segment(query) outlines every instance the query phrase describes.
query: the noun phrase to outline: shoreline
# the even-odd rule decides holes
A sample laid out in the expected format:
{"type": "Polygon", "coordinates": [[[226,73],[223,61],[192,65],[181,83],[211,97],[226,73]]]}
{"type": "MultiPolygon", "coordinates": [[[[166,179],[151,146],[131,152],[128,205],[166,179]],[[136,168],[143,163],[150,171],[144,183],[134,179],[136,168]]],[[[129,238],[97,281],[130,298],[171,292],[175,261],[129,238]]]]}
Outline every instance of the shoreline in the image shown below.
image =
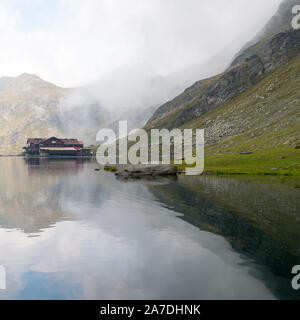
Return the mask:
{"type": "MultiPolygon", "coordinates": [[[[195,175],[196,176],[249,176],[269,177],[267,176],[276,177],[300,177],[300,173],[285,173],[265,172],[241,172],[229,171],[225,172],[219,171],[204,170],[203,174],[195,175]]],[[[104,165],[104,170],[108,172],[115,172],[117,171],[118,165],[104,165]]],[[[179,170],[178,176],[179,175],[185,176],[184,171],[186,166],[183,167],[182,165],[176,165],[179,170]]]]}
{"type": "Polygon", "coordinates": [[[0,155],[0,158],[16,158],[33,159],[75,159],[95,159],[95,156],[33,156],[15,155],[0,155]]]}
{"type": "MultiPolygon", "coordinates": [[[[238,155],[232,154],[212,156],[208,156],[205,161],[205,169],[203,173],[196,176],[205,176],[209,175],[218,176],[234,175],[239,176],[262,176],[285,177],[300,177],[300,151],[299,154],[299,164],[297,159],[292,158],[292,162],[296,160],[296,164],[287,168],[278,167],[268,168],[273,165],[266,165],[270,162],[269,160],[257,161],[257,159],[250,159],[251,155],[247,155],[237,163],[228,162],[232,157],[236,157],[238,155]],[[253,168],[253,166],[258,168],[253,168]],[[244,168],[240,167],[244,166],[244,168]]],[[[29,157],[22,155],[0,155],[0,158],[13,158],[36,159],[96,159],[96,156],[33,156],[29,157]]],[[[118,165],[108,165],[104,166],[104,171],[116,172],[118,165]]],[[[176,165],[179,171],[179,174],[184,175],[185,168],[189,166],[184,163],[180,165],[176,165]]],[[[279,160],[287,160],[285,158],[279,160]]]]}

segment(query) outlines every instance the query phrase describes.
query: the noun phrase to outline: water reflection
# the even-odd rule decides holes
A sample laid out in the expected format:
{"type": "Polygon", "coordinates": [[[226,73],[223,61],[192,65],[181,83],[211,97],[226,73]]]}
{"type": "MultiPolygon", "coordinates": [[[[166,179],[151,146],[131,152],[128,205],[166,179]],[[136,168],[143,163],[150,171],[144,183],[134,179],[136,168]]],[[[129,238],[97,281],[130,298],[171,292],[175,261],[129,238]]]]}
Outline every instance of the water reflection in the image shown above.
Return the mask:
{"type": "Polygon", "coordinates": [[[296,180],[285,179],[281,182],[278,178],[216,177],[180,177],[176,184],[170,184],[162,188],[158,186],[150,187],[151,191],[159,200],[170,208],[184,214],[182,218],[202,230],[209,231],[221,235],[227,239],[235,250],[249,257],[264,272],[259,275],[266,284],[278,298],[299,298],[299,292],[292,289],[290,283],[292,267],[300,263],[300,196],[299,189],[295,188],[296,180]]]}
{"type": "Polygon", "coordinates": [[[11,228],[19,229],[27,233],[37,233],[43,229],[50,227],[57,222],[67,218],[62,206],[61,198],[69,189],[68,185],[83,168],[83,161],[80,159],[69,160],[65,159],[59,160],[31,158],[25,159],[25,166],[22,159],[13,159],[1,159],[0,176],[0,225],[8,229],[11,228]]]}
{"type": "MultiPolygon", "coordinates": [[[[217,189],[222,193],[230,184],[211,180],[204,180],[181,177],[177,180],[166,178],[152,181],[119,181],[110,173],[93,171],[97,164],[74,159],[50,161],[46,159],[2,159],[0,161],[0,263],[7,269],[7,291],[0,291],[0,298],[31,299],[75,299],[79,298],[96,299],[233,299],[237,298],[264,299],[295,297],[288,289],[289,280],[272,267],[279,258],[290,263],[296,260],[295,247],[281,238],[277,241],[263,228],[259,229],[255,223],[221,201],[217,189]]],[[[288,211],[291,216],[298,217],[294,211],[288,211]]],[[[237,205],[233,198],[230,204],[237,205]]],[[[249,205],[241,203],[239,207],[249,205]]]]}

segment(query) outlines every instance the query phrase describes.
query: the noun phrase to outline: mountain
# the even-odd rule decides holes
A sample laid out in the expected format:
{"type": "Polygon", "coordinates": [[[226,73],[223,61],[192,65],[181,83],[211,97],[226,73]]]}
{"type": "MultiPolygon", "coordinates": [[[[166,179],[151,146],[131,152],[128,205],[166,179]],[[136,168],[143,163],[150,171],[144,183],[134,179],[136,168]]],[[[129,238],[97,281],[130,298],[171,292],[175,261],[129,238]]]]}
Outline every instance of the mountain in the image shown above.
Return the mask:
{"type": "Polygon", "coordinates": [[[78,138],[88,144],[94,144],[97,131],[105,127],[118,131],[118,120],[128,120],[128,130],[143,127],[155,110],[164,102],[175,96],[202,74],[209,74],[209,67],[200,65],[192,70],[188,69],[175,74],[163,77],[158,75],[147,74],[141,66],[136,66],[129,68],[122,68],[104,76],[98,81],[83,87],[73,88],[62,88],[45,81],[36,75],[30,74],[23,74],[17,77],[0,77],[0,125],[0,155],[21,153],[28,137],[45,137],[54,135],[60,137],[66,136],[78,138]]]}
{"type": "MultiPolygon", "coordinates": [[[[292,30],[291,21],[292,23],[292,17],[291,13],[294,6],[300,3],[299,0],[284,0],[280,5],[276,13],[268,22],[265,26],[252,40],[245,44],[241,50],[236,54],[235,58],[240,55],[247,49],[258,43],[262,40],[270,37],[281,32],[292,30]]],[[[254,49],[256,48],[251,48],[254,49]]]]}
{"type": "Polygon", "coordinates": [[[71,94],[72,90],[68,89],[60,88],[50,83],[44,81],[35,75],[29,74],[23,74],[15,78],[11,77],[6,77],[0,78],[0,154],[16,154],[22,152],[22,146],[26,144],[27,137],[34,136],[38,137],[42,136],[63,135],[63,131],[60,126],[56,111],[60,100],[65,97],[71,94]]]}
{"type": "MultiPolygon", "coordinates": [[[[261,54],[265,46],[265,42],[272,38],[276,35],[281,33],[285,33],[292,30],[292,20],[293,16],[292,13],[292,9],[295,5],[300,4],[300,0],[284,0],[280,5],[276,13],[270,20],[262,30],[256,35],[252,41],[248,42],[236,56],[231,65],[233,66],[239,63],[245,59],[245,58],[255,54],[261,54]]],[[[276,59],[276,56],[273,57],[276,59]]]]}
{"type": "Polygon", "coordinates": [[[79,138],[87,144],[94,144],[97,131],[105,127],[116,129],[118,120],[127,120],[129,129],[143,126],[154,111],[160,104],[178,92],[174,84],[167,86],[166,80],[159,77],[139,81],[139,75],[135,75],[131,72],[131,80],[126,72],[122,71],[123,76],[109,77],[100,82],[94,83],[84,87],[74,88],[62,88],[45,81],[36,75],[26,73],[16,77],[0,77],[0,155],[15,154],[20,154],[28,137],[44,137],[55,136],[62,137],[66,136],[79,138]]]}
{"type": "Polygon", "coordinates": [[[299,112],[300,108],[299,90],[300,86],[300,32],[288,27],[292,17],[292,5],[300,1],[288,1],[282,2],[276,14],[267,24],[254,43],[248,46],[234,58],[229,68],[222,73],[210,78],[198,81],[178,96],[159,107],[154,113],[145,126],[148,130],[152,128],[206,128],[206,144],[210,146],[207,150],[213,152],[245,150],[245,148],[257,150],[280,144],[295,145],[300,144],[300,116],[299,112]]]}
{"type": "MultiPolygon", "coordinates": [[[[95,144],[96,132],[104,127],[116,129],[118,120],[129,120],[129,129],[145,125],[145,128],[205,127],[207,134],[206,142],[211,145],[221,143],[242,133],[253,135],[258,128],[255,119],[267,120],[269,114],[276,112],[286,115],[284,107],[291,105],[297,109],[299,105],[298,92],[299,87],[298,78],[299,31],[292,30],[290,26],[292,6],[300,1],[292,0],[284,0],[275,16],[267,23],[266,27],[235,56],[230,65],[224,72],[212,77],[212,74],[224,70],[220,59],[212,59],[204,66],[199,65],[165,77],[146,72],[149,68],[142,65],[116,70],[99,81],[81,88],[62,88],[43,80],[36,75],[24,74],[17,77],[0,77],[0,154],[19,154],[29,136],[45,137],[53,135],[60,137],[66,136],[79,138],[87,144],[95,144]],[[260,90],[267,80],[273,89],[269,90],[264,87],[261,96],[255,94],[252,90],[260,90]],[[250,100],[252,108],[250,119],[244,117],[250,100]],[[226,118],[226,107],[232,114],[232,118],[226,118]],[[283,87],[290,95],[284,96],[283,87]],[[267,97],[273,96],[272,103],[267,97]],[[204,77],[208,78],[195,82],[204,77]],[[244,121],[248,121],[246,127],[244,121]],[[188,86],[184,92],[179,94],[188,86]],[[293,88],[293,92],[288,88],[293,88]],[[224,109],[224,114],[220,111],[224,109]]],[[[276,130],[292,144],[298,144],[298,136],[295,132],[284,133],[276,126],[276,130]]],[[[299,118],[296,111],[285,119],[287,124],[299,118]]],[[[262,121],[260,125],[264,130],[268,123],[262,121]]],[[[282,143],[281,139],[275,139],[274,143],[282,143]]],[[[227,57],[230,52],[221,52],[227,57]]]]}

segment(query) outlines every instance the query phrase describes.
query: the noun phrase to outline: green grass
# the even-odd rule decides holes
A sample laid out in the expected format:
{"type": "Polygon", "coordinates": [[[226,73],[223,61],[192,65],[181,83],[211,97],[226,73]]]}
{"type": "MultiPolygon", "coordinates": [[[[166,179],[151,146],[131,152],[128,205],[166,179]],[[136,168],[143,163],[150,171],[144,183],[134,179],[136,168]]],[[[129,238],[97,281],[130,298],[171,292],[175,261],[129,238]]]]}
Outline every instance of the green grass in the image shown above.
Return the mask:
{"type": "MultiPolygon", "coordinates": [[[[205,140],[207,144],[205,148],[205,170],[217,174],[244,174],[267,175],[283,175],[300,176],[300,151],[294,148],[300,145],[300,54],[287,63],[266,76],[258,83],[248,90],[214,110],[202,116],[184,124],[181,128],[195,128],[205,129],[205,140]],[[222,128],[230,128],[239,129],[233,135],[228,132],[222,135],[222,128]],[[252,152],[252,154],[240,154],[244,152],[252,152]],[[221,137],[217,130],[220,130],[221,137]],[[216,139],[211,139],[215,135],[216,139]]],[[[178,166],[179,170],[184,171],[186,163],[178,166]]]]}
{"type": "MultiPolygon", "coordinates": [[[[212,174],[238,174],[261,175],[275,175],[300,176],[300,150],[293,149],[288,147],[279,146],[275,148],[256,151],[252,154],[229,153],[225,154],[206,154],[205,157],[204,170],[212,174]]],[[[186,167],[190,167],[184,162],[180,165],[176,165],[180,171],[184,171],[186,167]]]]}
{"type": "Polygon", "coordinates": [[[238,154],[240,153],[215,155],[208,154],[205,158],[205,170],[220,174],[249,174],[272,175],[300,175],[300,150],[297,150],[280,146],[279,147],[270,149],[260,150],[248,155],[238,154]]]}
{"type": "Polygon", "coordinates": [[[300,145],[300,101],[299,97],[300,81],[300,54],[283,66],[274,71],[253,87],[232,100],[202,117],[185,124],[182,128],[204,128],[206,132],[206,141],[210,139],[212,133],[211,124],[218,124],[219,128],[226,125],[235,128],[241,128],[240,132],[233,136],[223,137],[216,142],[206,146],[205,153],[205,170],[220,174],[231,174],[288,175],[300,176],[300,151],[294,148],[300,145]],[[253,152],[253,154],[241,155],[242,152],[253,152]]]}
{"type": "Polygon", "coordinates": [[[117,170],[117,166],[105,166],[104,169],[106,171],[112,172],[116,172],[117,170]]]}
{"type": "MultiPolygon", "coordinates": [[[[280,146],[275,148],[256,151],[252,154],[243,154],[237,153],[219,154],[213,155],[208,153],[205,157],[205,171],[210,172],[213,174],[238,174],[261,175],[275,175],[300,176],[300,149],[296,150],[289,147],[284,147],[280,146]]],[[[117,166],[105,166],[104,171],[117,172],[117,166]]],[[[180,165],[176,165],[180,171],[184,171],[186,167],[191,167],[184,162],[180,165]]]]}

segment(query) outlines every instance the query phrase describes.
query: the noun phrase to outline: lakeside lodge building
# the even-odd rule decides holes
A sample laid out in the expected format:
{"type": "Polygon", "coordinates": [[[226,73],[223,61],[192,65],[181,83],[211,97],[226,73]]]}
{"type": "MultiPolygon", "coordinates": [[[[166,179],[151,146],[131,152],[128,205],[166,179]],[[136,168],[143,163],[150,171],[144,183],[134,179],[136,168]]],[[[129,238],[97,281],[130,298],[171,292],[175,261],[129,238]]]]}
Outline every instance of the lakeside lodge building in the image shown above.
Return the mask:
{"type": "Polygon", "coordinates": [[[91,151],[89,148],[85,148],[83,142],[76,139],[61,139],[54,137],[49,138],[27,138],[27,145],[23,147],[26,156],[91,156],[91,151]]]}

